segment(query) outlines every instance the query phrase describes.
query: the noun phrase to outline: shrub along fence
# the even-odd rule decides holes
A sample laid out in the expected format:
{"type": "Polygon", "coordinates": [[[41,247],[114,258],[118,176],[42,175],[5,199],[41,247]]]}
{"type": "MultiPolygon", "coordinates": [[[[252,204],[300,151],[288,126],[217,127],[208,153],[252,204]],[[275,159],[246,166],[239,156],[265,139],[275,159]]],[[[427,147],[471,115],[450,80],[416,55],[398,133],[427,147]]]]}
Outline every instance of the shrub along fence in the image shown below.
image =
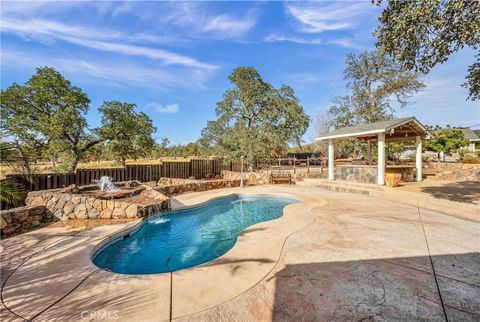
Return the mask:
{"type": "Polygon", "coordinates": [[[226,161],[222,159],[193,159],[189,161],[168,161],[161,164],[129,165],[119,168],[77,169],[76,173],[64,173],[34,174],[32,182],[26,182],[21,176],[15,175],[8,175],[6,179],[13,179],[24,184],[27,191],[33,191],[62,188],[72,184],[81,185],[91,184],[103,176],[107,176],[112,177],[115,182],[121,181],[136,180],[143,182],[156,181],[162,177],[175,178],[190,178],[201,179],[213,175],[220,175],[221,170],[240,171],[241,167],[240,162],[226,161]]]}

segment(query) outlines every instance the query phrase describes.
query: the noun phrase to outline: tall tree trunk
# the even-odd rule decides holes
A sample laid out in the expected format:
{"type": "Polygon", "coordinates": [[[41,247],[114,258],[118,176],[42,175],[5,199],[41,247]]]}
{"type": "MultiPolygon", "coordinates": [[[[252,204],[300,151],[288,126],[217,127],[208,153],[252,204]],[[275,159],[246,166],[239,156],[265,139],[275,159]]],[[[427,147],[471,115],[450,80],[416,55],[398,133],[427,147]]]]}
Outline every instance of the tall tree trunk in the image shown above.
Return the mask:
{"type": "Polygon", "coordinates": [[[74,154],[73,158],[68,168],[68,173],[74,173],[76,170],[80,157],[76,154],[74,154]]]}
{"type": "Polygon", "coordinates": [[[15,142],[16,146],[17,149],[20,155],[20,159],[22,160],[22,165],[27,175],[33,174],[32,173],[31,167],[30,165],[30,161],[29,157],[22,148],[20,144],[17,142],[15,142]]]}

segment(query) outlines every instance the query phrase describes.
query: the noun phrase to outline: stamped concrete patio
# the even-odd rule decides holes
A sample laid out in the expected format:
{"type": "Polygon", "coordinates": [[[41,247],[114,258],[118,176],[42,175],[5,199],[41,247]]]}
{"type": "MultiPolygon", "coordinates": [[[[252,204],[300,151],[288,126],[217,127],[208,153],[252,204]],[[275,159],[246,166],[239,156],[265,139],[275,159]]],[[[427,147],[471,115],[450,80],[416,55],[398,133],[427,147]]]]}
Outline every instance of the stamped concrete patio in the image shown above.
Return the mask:
{"type": "Polygon", "coordinates": [[[287,206],[281,218],[249,227],[240,235],[234,248],[218,259],[197,267],[172,273],[137,276],[116,274],[98,268],[91,263],[92,252],[101,242],[134,228],[137,222],[100,226],[86,231],[81,225],[48,227],[4,240],[1,245],[2,321],[76,321],[95,320],[146,321],[326,321],[377,320],[480,321],[480,228],[478,210],[463,216],[454,216],[419,207],[361,194],[330,191],[313,186],[260,186],[243,189],[235,188],[182,195],[173,202],[175,207],[189,206],[234,193],[266,193],[294,195],[302,199],[301,203],[287,206]]]}

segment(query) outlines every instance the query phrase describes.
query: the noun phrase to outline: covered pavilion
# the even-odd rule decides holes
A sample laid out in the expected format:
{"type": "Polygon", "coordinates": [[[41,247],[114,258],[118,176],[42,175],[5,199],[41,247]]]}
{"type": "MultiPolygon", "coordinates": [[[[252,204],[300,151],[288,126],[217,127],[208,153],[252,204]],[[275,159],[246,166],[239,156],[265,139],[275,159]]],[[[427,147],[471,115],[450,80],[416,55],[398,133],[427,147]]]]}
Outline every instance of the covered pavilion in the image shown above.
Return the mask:
{"type": "Polygon", "coordinates": [[[368,164],[371,164],[371,146],[372,142],[377,142],[378,149],[377,172],[377,182],[380,186],[385,184],[384,178],[386,165],[385,156],[385,144],[388,142],[415,142],[416,150],[416,161],[415,165],[416,171],[416,181],[422,181],[422,140],[431,136],[427,129],[414,117],[395,119],[373,123],[340,128],[315,139],[316,141],[328,140],[328,180],[333,181],[335,178],[334,171],[335,167],[334,162],[334,140],[357,138],[367,141],[367,154],[368,164]]]}

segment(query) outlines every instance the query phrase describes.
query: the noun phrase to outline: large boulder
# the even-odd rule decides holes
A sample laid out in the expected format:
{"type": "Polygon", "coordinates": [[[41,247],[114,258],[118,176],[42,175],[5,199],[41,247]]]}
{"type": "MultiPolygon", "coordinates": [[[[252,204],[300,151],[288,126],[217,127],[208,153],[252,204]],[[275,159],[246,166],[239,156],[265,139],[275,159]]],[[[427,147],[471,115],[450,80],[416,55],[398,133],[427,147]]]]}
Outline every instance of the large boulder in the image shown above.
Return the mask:
{"type": "Polygon", "coordinates": [[[125,183],[125,187],[132,188],[137,187],[142,185],[143,184],[139,181],[135,180],[130,180],[132,181],[128,181],[125,183]]]}
{"type": "Polygon", "coordinates": [[[64,209],[64,214],[70,217],[72,216],[70,215],[73,215],[75,207],[76,206],[71,203],[68,203],[64,206],[63,211],[64,209]]]}
{"type": "Polygon", "coordinates": [[[41,196],[37,196],[35,197],[34,197],[32,201],[31,201],[29,205],[34,206],[42,206],[46,205],[46,203],[43,197],[41,196]]]}
{"type": "Polygon", "coordinates": [[[80,204],[75,208],[74,212],[76,220],[77,219],[87,219],[88,217],[87,213],[87,209],[84,204],[80,204]]]}
{"type": "Polygon", "coordinates": [[[158,184],[159,185],[169,185],[173,184],[173,182],[172,178],[169,178],[163,177],[159,179],[158,184]]]}
{"type": "Polygon", "coordinates": [[[111,219],[112,217],[112,213],[113,209],[105,208],[100,214],[100,218],[105,219],[111,219]]]}
{"type": "Polygon", "coordinates": [[[95,199],[93,203],[93,208],[97,210],[100,214],[104,208],[103,205],[103,201],[99,199],[95,199]]]}
{"type": "Polygon", "coordinates": [[[125,216],[125,212],[122,208],[118,207],[117,207],[115,208],[114,208],[111,215],[113,219],[124,218],[125,216]]]}
{"type": "Polygon", "coordinates": [[[87,211],[87,217],[90,219],[94,219],[98,218],[100,214],[98,210],[94,208],[89,208],[87,211]]]}
{"type": "Polygon", "coordinates": [[[71,198],[71,202],[76,205],[80,204],[82,202],[82,198],[78,196],[75,196],[71,198]]]}
{"type": "Polygon", "coordinates": [[[207,173],[205,176],[206,179],[211,179],[215,177],[216,176],[212,173],[207,173]]]}
{"type": "Polygon", "coordinates": [[[80,192],[80,189],[74,184],[71,185],[66,187],[60,190],[61,193],[70,193],[75,194],[80,192]]]}
{"type": "Polygon", "coordinates": [[[133,204],[132,204],[128,206],[125,211],[125,214],[127,218],[134,218],[138,216],[138,206],[133,204]]]}

